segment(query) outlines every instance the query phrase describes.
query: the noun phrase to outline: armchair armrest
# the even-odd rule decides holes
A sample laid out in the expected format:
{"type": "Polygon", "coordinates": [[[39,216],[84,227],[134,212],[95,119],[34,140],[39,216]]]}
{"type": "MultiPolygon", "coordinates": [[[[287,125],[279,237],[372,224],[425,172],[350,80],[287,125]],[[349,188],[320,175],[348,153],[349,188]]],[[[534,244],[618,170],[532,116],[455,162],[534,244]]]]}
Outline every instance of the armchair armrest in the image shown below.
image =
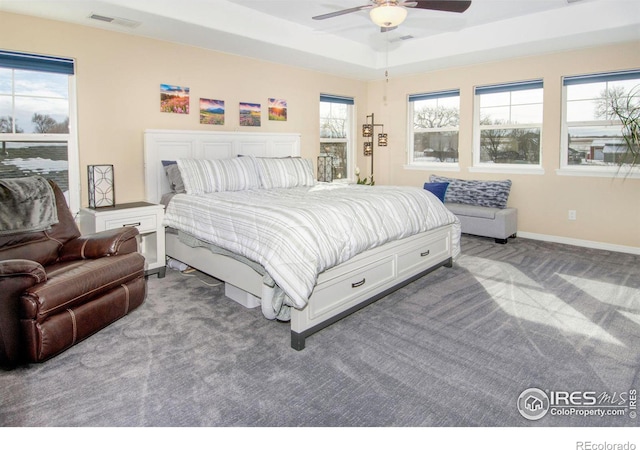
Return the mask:
{"type": "Polygon", "coordinates": [[[35,285],[46,281],[47,277],[45,270],[42,265],[34,261],[21,259],[0,261],[0,367],[12,367],[18,363],[22,354],[22,341],[20,336],[19,301],[20,295],[29,288],[35,285]]]}
{"type": "Polygon", "coordinates": [[[35,261],[24,259],[10,259],[6,260],[0,261],[0,282],[2,282],[4,278],[23,276],[34,279],[33,284],[34,285],[41,282],[46,281],[46,273],[42,265],[35,261]]]}
{"type": "Polygon", "coordinates": [[[65,243],[61,249],[59,255],[59,261],[64,261],[82,259],[95,259],[107,256],[111,256],[136,252],[138,249],[138,245],[136,237],[139,233],[138,229],[134,227],[121,227],[123,228],[111,229],[96,233],[75,238],[65,243]]]}

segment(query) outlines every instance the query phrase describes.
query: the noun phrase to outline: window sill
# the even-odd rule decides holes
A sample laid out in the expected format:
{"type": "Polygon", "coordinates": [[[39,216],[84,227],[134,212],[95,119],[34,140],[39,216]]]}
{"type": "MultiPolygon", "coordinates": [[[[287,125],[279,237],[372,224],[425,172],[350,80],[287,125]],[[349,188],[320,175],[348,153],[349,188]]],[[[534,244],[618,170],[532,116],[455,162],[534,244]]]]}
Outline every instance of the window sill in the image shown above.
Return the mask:
{"type": "Polygon", "coordinates": [[[469,167],[468,170],[473,173],[493,173],[516,174],[539,175],[544,175],[545,171],[541,166],[535,166],[529,167],[521,165],[497,165],[477,166],[469,167]]]}
{"type": "Polygon", "coordinates": [[[406,164],[402,167],[407,170],[439,171],[456,172],[460,172],[460,167],[458,163],[412,163],[410,164],[406,164]]]}
{"type": "Polygon", "coordinates": [[[631,168],[624,168],[612,167],[608,168],[600,167],[595,168],[593,167],[564,167],[556,170],[556,174],[562,176],[598,177],[607,178],[627,178],[640,179],[640,167],[631,168]]]}

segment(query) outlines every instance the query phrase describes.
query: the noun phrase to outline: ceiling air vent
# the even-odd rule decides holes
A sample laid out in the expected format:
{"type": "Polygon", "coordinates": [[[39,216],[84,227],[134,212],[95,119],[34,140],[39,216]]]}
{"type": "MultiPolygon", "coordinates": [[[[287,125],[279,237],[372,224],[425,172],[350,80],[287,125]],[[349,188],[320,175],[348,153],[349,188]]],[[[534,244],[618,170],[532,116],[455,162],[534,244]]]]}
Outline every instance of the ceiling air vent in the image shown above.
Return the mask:
{"type": "Polygon", "coordinates": [[[114,18],[100,15],[96,14],[92,14],[88,17],[91,19],[97,20],[105,22],[110,23],[114,21],[114,18]]]}
{"type": "Polygon", "coordinates": [[[92,14],[88,17],[91,19],[108,23],[130,28],[135,28],[142,24],[141,22],[123,18],[113,17],[106,16],[98,14],[92,14]]]}

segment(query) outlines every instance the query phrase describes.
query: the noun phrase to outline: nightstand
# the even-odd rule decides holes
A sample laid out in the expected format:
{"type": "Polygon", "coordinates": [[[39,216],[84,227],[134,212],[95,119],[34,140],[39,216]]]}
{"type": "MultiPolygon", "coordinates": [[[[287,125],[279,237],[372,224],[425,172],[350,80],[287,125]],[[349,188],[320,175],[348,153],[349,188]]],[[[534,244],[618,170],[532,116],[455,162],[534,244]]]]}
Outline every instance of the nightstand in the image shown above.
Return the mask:
{"type": "Polygon", "coordinates": [[[165,250],[165,233],[163,225],[164,205],[142,202],[135,202],[100,208],[81,208],[79,215],[79,227],[83,235],[126,226],[133,226],[139,229],[139,251],[145,258],[145,275],[157,274],[159,278],[164,278],[166,269],[165,250]]]}

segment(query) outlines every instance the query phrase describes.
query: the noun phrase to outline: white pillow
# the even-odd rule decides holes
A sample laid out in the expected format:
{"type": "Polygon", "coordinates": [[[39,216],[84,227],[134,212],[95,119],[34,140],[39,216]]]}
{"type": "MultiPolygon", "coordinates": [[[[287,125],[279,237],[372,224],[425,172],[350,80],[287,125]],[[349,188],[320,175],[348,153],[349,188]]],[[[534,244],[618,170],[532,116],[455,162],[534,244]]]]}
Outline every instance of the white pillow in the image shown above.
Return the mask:
{"type": "Polygon", "coordinates": [[[202,194],[216,192],[246,190],[259,188],[259,178],[253,158],[243,158],[219,159],[210,160],[200,159],[178,159],[177,163],[184,183],[187,194],[202,194]]]}
{"type": "Polygon", "coordinates": [[[313,169],[313,164],[311,160],[297,157],[292,157],[288,158],[255,158],[256,164],[262,187],[266,189],[281,188],[287,188],[303,186],[315,186],[315,179],[313,169]]]}

